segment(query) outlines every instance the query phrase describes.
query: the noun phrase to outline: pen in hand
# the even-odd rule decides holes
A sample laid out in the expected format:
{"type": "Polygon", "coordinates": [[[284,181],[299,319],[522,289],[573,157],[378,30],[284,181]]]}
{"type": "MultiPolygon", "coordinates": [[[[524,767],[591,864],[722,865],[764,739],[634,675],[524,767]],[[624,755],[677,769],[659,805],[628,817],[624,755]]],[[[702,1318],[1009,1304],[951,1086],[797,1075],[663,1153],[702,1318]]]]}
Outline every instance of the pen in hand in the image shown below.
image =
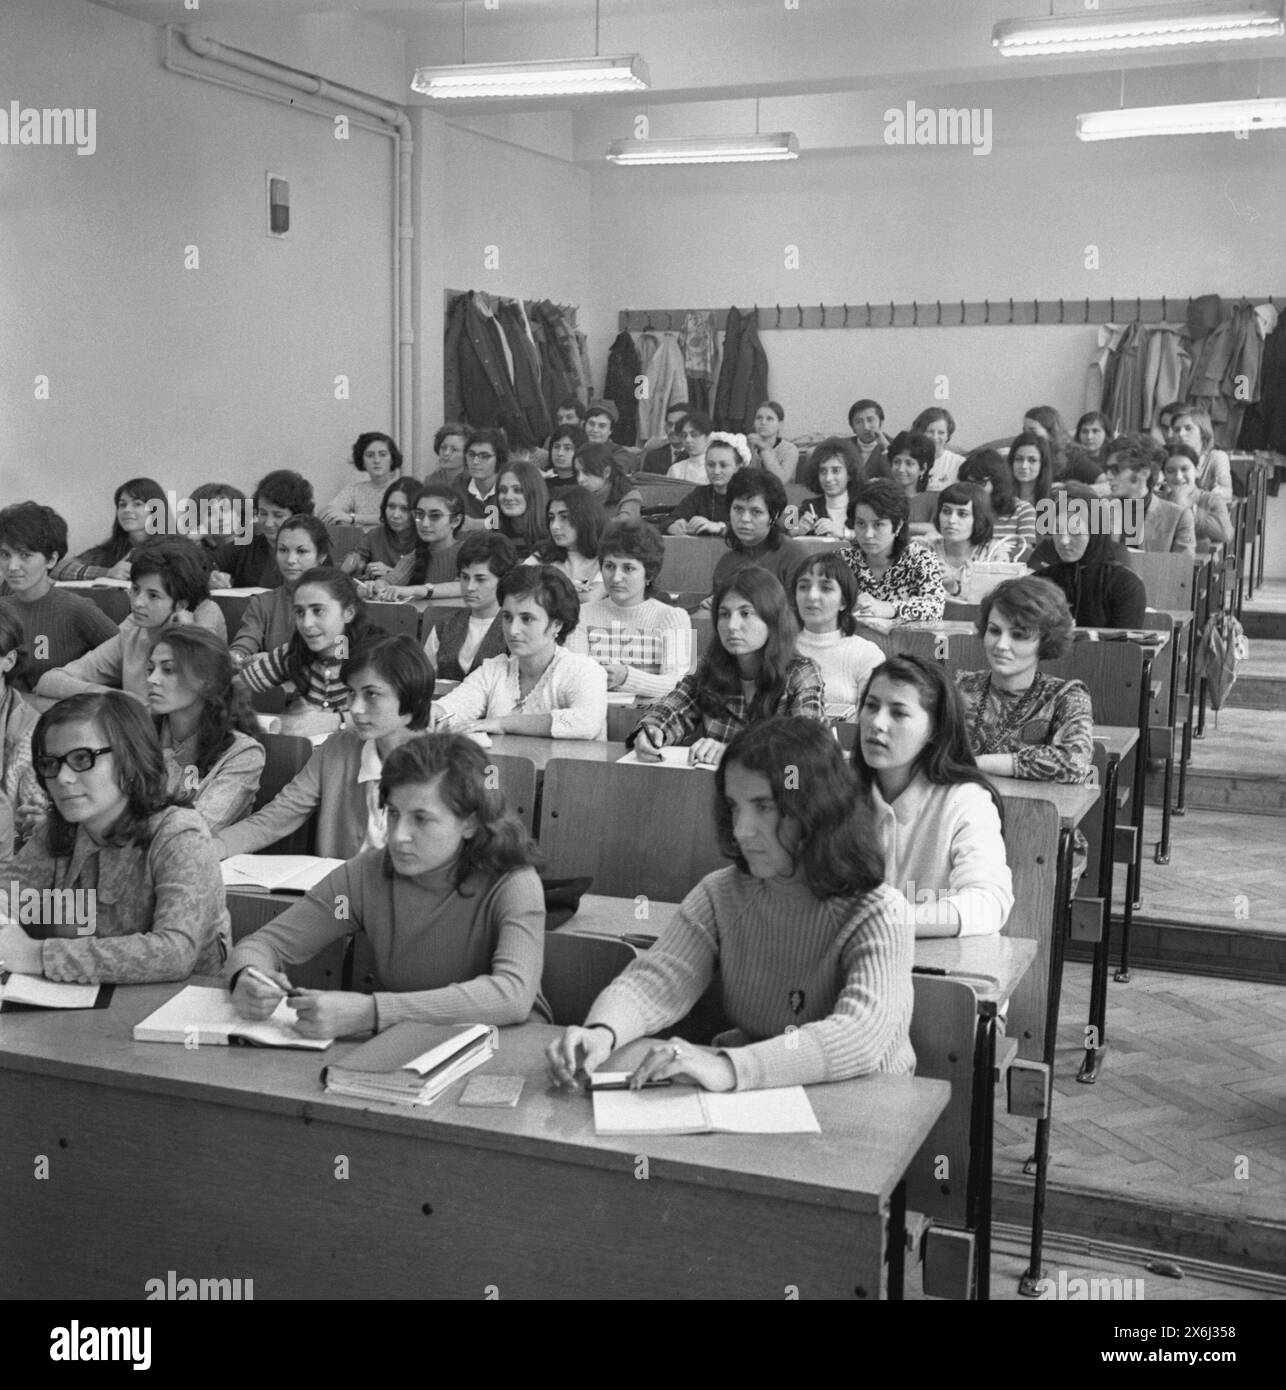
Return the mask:
{"type": "Polygon", "coordinates": [[[301,992],[297,989],[284,987],[251,965],[245,969],[245,974],[257,982],[280,993],[283,998],[290,998],[301,992]]]}

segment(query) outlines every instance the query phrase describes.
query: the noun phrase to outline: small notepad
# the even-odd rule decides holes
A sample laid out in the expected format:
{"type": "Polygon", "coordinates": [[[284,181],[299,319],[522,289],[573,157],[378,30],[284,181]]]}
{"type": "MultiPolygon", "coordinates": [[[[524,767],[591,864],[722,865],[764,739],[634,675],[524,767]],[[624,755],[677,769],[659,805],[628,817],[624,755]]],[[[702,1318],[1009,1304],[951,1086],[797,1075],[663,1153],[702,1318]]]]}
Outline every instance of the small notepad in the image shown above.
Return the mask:
{"type": "Polygon", "coordinates": [[[470,1078],[457,1102],[464,1106],[491,1107],[516,1107],[524,1086],[524,1078],[517,1076],[478,1074],[470,1078]]]}

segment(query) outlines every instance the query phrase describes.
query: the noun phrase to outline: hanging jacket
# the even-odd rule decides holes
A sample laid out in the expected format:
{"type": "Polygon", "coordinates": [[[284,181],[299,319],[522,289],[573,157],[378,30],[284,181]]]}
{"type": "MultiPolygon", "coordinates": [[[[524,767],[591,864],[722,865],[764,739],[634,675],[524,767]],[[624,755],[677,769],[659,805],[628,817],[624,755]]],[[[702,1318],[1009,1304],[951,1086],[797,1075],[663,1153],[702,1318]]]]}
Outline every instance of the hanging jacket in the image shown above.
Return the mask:
{"type": "Polygon", "coordinates": [[[638,435],[638,401],[635,395],[635,380],[642,372],[639,356],[632,337],[627,331],[621,331],[613,342],[609,352],[604,388],[604,398],[614,403],[619,413],[612,429],[612,438],[616,443],[632,446],[641,441],[638,435]]]}
{"type": "Polygon", "coordinates": [[[535,445],[547,437],[551,430],[551,418],[543,400],[539,360],[534,342],[528,331],[527,319],[520,304],[506,299],[497,306],[496,318],[508,343],[513,362],[515,392],[527,426],[527,443],[535,445]]]}
{"type": "Polygon", "coordinates": [[[501,427],[511,439],[518,440],[526,436],[527,426],[513,383],[509,376],[500,328],[492,314],[485,312],[475,291],[466,296],[463,326],[459,339],[458,359],[460,400],[465,418],[474,427],[501,427]]]}
{"type": "Polygon", "coordinates": [[[461,393],[459,364],[460,344],[463,333],[468,295],[460,294],[450,301],[447,310],[444,347],[444,402],[446,419],[463,422],[466,418],[461,393]]]}
{"type": "Polygon", "coordinates": [[[577,397],[586,405],[588,397],[580,397],[578,391],[578,378],[553,327],[554,307],[546,301],[528,303],[526,307],[541,366],[541,381],[545,405],[552,419],[555,415],[559,401],[570,396],[577,397]]]}
{"type": "Polygon", "coordinates": [[[1240,448],[1248,450],[1270,450],[1286,454],[1286,319],[1282,319],[1263,344],[1259,380],[1259,399],[1250,405],[1244,417],[1238,441],[1240,448]]]}
{"type": "Polygon", "coordinates": [[[643,373],[648,381],[648,394],[638,405],[638,429],[640,438],[644,439],[665,434],[665,415],[672,404],[686,401],[686,379],[683,356],[678,343],[677,335],[671,332],[658,333],[649,331],[640,335],[638,350],[643,373]]]}
{"type": "Polygon", "coordinates": [[[1181,398],[1181,390],[1190,373],[1191,361],[1186,340],[1177,326],[1166,324],[1152,326],[1147,341],[1144,369],[1143,396],[1145,415],[1137,428],[1146,431],[1151,429],[1157,422],[1159,410],[1181,398]]]}
{"type": "Polygon", "coordinates": [[[768,397],[768,366],[765,352],[759,340],[757,317],[752,309],[744,318],[734,306],[729,311],[721,366],[715,395],[714,412],[716,429],[743,432],[751,425],[759,404],[768,397]]]}

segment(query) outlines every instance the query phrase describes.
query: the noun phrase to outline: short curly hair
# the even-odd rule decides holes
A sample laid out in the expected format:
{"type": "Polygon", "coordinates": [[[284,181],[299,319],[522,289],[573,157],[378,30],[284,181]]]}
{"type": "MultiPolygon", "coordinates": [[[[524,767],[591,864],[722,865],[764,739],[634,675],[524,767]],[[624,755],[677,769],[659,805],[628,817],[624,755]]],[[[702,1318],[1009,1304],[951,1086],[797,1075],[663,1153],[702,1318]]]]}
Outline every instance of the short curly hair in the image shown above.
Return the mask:
{"type": "Polygon", "coordinates": [[[979,637],[985,634],[992,609],[998,609],[1014,625],[1039,634],[1038,660],[1057,660],[1067,653],[1072,643],[1074,620],[1064,592],[1049,580],[1031,575],[1004,580],[981,599],[977,630],[979,637]]]}
{"type": "Polygon", "coordinates": [[[665,554],[664,541],[658,530],[648,522],[629,518],[620,518],[611,522],[603,533],[596,554],[601,565],[610,555],[636,560],[643,566],[646,578],[645,593],[650,594],[662,568],[665,554]]]}
{"type": "Polygon", "coordinates": [[[497,587],[497,596],[501,604],[509,597],[523,598],[530,597],[546,612],[549,618],[561,625],[556,641],[561,647],[580,620],[580,598],[570,579],[560,570],[550,565],[519,564],[505,574],[497,587]]]}

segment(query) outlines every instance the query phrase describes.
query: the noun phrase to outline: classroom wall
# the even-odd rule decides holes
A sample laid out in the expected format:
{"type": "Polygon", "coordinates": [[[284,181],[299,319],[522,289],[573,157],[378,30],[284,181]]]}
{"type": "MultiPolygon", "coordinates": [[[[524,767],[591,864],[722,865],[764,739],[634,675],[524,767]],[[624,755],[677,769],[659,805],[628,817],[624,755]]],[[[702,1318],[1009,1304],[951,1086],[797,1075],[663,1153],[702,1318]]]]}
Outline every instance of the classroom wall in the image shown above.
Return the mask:
{"type": "MultiPolygon", "coordinates": [[[[110,529],[110,489],[131,475],[150,475],[179,492],[216,477],[247,488],[272,467],[296,467],[308,473],[324,501],[345,481],[350,443],[365,428],[391,428],[391,141],[353,127],[349,141],[336,141],[329,122],[296,109],[167,72],[161,65],[161,31],[82,0],[6,0],[0,63],[0,95],[27,105],[95,108],[97,148],[91,157],[66,147],[0,147],[0,306],[0,411],[5,433],[0,498],[35,496],[59,506],[69,521],[73,550],[95,543],[110,529]],[[286,240],[266,236],[266,170],[290,179],[293,226],[286,240]],[[35,376],[49,377],[49,400],[35,400],[35,376]],[[349,377],[349,400],[336,400],[334,378],[349,377]],[[200,269],[183,268],[188,246],[197,247],[200,269]]],[[[325,33],[314,30],[302,49],[325,63],[325,33]]]]}

